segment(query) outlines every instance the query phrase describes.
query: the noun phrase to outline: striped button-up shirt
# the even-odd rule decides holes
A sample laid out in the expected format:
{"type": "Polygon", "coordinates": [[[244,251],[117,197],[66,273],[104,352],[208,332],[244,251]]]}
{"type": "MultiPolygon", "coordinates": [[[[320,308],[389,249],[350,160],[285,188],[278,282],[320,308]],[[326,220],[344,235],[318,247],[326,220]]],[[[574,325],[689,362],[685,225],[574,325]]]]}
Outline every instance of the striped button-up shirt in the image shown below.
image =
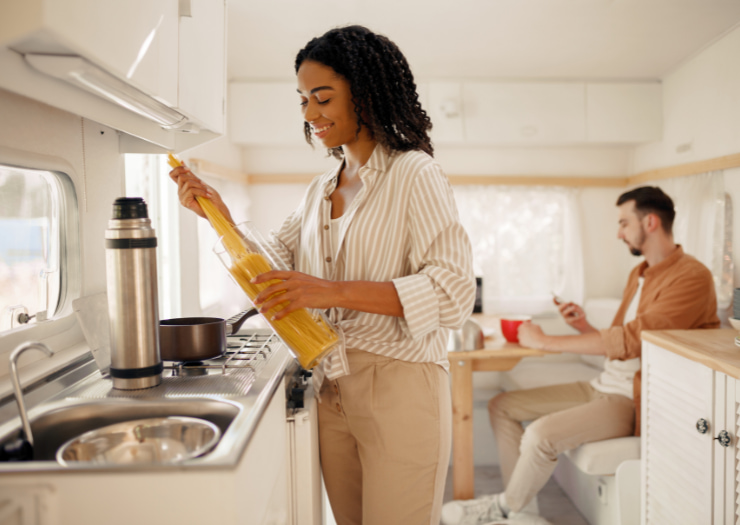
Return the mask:
{"type": "Polygon", "coordinates": [[[357,349],[411,362],[434,362],[448,369],[447,352],[448,329],[460,327],[472,311],[476,287],[472,264],[472,248],[466,232],[460,223],[452,189],[439,164],[428,154],[418,151],[389,154],[381,146],[377,146],[368,161],[358,172],[363,186],[346,210],[340,225],[338,250],[336,256],[332,252],[330,196],[336,187],[341,165],[314,179],[299,206],[273,235],[273,245],[287,265],[298,271],[329,280],[393,282],[403,308],[403,317],[375,314],[341,308],[332,308],[326,313],[340,333],[342,344],[324,358],[316,375],[319,383],[323,376],[333,379],[350,373],[345,348],[357,349]]]}

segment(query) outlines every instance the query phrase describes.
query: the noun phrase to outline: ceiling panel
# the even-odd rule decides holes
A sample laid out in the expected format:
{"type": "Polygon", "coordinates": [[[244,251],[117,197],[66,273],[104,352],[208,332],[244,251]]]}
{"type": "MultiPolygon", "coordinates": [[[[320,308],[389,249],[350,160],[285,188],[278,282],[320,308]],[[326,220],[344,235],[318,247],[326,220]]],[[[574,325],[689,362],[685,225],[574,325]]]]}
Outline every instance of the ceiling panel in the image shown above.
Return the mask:
{"type": "Polygon", "coordinates": [[[229,21],[228,75],[230,79],[289,79],[293,77],[293,63],[296,53],[310,39],[335,26],[358,23],[385,34],[398,44],[409,60],[417,77],[427,79],[471,78],[546,79],[655,79],[660,78],[740,22],[740,0],[456,0],[331,0],[308,2],[304,0],[227,0],[229,21]]]}

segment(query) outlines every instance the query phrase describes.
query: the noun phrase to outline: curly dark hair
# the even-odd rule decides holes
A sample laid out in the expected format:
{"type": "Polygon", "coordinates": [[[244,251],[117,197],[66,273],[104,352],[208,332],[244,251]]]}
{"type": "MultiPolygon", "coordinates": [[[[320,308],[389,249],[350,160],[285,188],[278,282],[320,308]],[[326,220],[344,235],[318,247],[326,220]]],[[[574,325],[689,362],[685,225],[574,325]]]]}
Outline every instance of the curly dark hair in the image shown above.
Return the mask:
{"type": "MultiPolygon", "coordinates": [[[[375,33],[362,26],[353,25],[333,29],[310,41],[296,56],[295,67],[296,75],[304,60],[315,61],[331,68],[349,82],[358,125],[357,134],[364,124],[378,143],[392,151],[421,150],[433,156],[433,148],[428,133],[432,126],[430,118],[421,106],[413,76],[407,61],[397,46],[386,37],[375,33]]],[[[313,146],[310,123],[304,122],[304,132],[306,141],[313,146]]],[[[343,156],[342,148],[331,148],[329,153],[340,160],[343,156]]]]}

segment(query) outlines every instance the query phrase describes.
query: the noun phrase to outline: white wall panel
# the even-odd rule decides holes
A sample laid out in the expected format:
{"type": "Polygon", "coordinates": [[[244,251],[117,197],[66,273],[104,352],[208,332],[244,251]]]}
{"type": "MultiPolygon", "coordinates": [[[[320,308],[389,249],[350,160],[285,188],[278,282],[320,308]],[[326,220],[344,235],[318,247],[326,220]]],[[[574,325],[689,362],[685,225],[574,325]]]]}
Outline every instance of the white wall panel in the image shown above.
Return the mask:
{"type": "Polygon", "coordinates": [[[303,119],[295,82],[230,82],[229,87],[228,109],[230,137],[233,142],[241,144],[286,145],[298,145],[305,144],[303,132],[303,119]]]}

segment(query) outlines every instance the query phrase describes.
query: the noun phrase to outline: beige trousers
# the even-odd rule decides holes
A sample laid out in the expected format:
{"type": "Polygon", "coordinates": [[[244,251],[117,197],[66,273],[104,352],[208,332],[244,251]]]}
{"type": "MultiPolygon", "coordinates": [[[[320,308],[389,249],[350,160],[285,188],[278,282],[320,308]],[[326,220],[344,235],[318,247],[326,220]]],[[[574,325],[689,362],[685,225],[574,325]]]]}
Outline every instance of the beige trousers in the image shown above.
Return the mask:
{"type": "Polygon", "coordinates": [[[556,466],[557,456],[584,443],[632,435],[634,427],[634,402],[627,397],[617,394],[605,394],[595,390],[587,381],[507,392],[494,397],[489,403],[490,418],[497,443],[507,503],[513,511],[519,511],[531,501],[547,482],[556,466]],[[523,421],[533,421],[524,431],[523,421]]]}
{"type": "Polygon", "coordinates": [[[411,363],[356,350],[347,350],[351,374],[333,381],[325,380],[320,391],[319,418],[319,439],[323,477],[337,525],[438,525],[451,447],[451,403],[448,373],[443,368],[432,363],[411,363]]]}

